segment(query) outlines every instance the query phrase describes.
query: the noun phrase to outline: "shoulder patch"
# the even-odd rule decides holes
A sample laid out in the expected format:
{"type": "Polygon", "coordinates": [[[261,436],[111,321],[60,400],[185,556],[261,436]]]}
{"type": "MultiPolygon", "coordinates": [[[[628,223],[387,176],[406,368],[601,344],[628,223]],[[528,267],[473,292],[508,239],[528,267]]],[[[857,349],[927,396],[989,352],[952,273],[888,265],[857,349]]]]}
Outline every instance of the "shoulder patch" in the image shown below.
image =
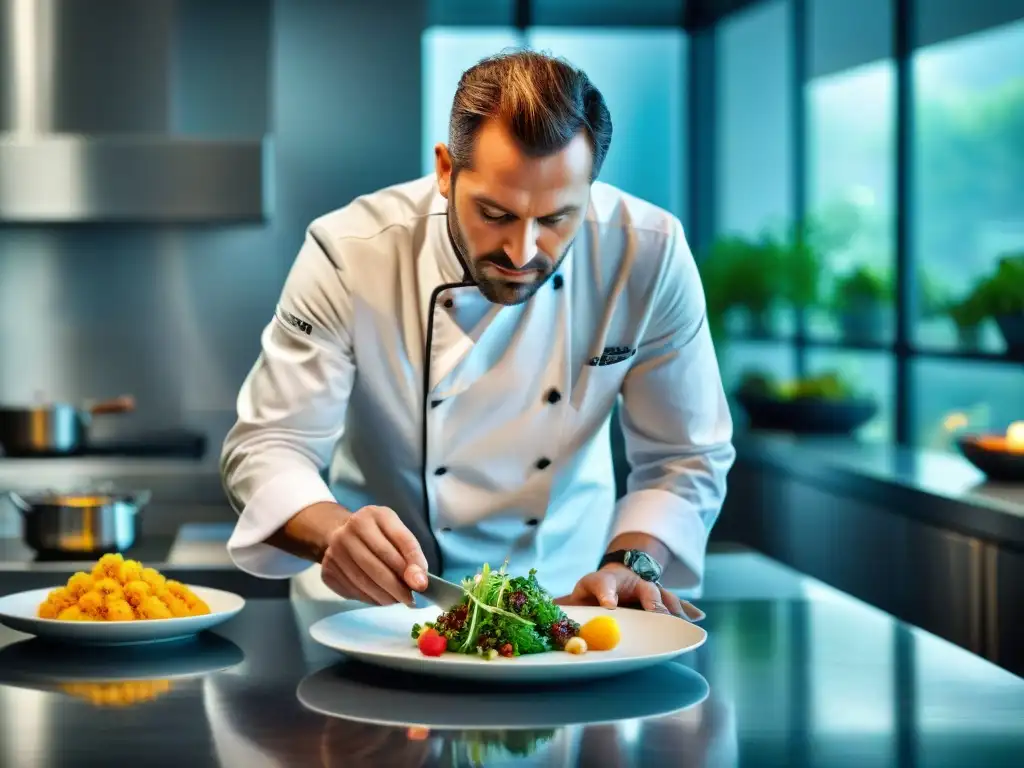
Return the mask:
{"type": "Polygon", "coordinates": [[[313,327],[311,323],[298,317],[287,310],[279,307],[278,312],[282,321],[308,336],[312,336],[313,327]]]}

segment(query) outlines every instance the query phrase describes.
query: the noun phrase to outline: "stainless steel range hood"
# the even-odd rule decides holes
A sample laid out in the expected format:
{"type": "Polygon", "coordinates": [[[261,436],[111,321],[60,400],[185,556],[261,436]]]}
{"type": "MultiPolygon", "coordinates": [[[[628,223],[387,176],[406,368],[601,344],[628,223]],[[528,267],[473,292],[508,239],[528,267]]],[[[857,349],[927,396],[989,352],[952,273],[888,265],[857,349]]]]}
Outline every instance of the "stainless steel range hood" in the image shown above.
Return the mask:
{"type": "Polygon", "coordinates": [[[0,0],[0,223],[87,222],[230,222],[264,219],[267,213],[269,140],[259,127],[257,134],[236,139],[189,134],[175,124],[175,96],[181,99],[181,85],[176,83],[176,57],[190,55],[182,49],[180,15],[185,4],[172,0],[0,0]]]}

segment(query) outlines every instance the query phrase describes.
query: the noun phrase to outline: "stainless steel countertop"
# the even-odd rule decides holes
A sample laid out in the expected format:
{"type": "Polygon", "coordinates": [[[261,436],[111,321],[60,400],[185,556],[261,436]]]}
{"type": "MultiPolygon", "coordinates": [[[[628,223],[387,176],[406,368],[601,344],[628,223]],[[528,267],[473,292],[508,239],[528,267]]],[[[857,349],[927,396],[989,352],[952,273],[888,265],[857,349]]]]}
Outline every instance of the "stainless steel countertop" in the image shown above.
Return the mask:
{"type": "Polygon", "coordinates": [[[223,766],[284,765],[432,767],[479,764],[624,768],[628,766],[911,766],[915,768],[1018,765],[1024,750],[1024,681],[958,648],[810,580],[775,569],[778,594],[764,595],[764,558],[747,554],[712,555],[707,574],[717,593],[700,603],[707,614],[708,643],[661,674],[633,676],[579,688],[503,690],[425,680],[354,665],[309,640],[307,627],[342,608],[339,604],[251,599],[241,614],[196,644],[135,653],[54,655],[55,650],[0,628],[0,764],[223,766]],[[113,681],[148,677],[169,682],[150,691],[151,700],[112,709],[96,705],[59,686],[80,677],[113,681]],[[675,713],[637,719],[632,715],[639,700],[701,698],[704,694],[697,674],[707,683],[706,697],[675,713]],[[313,712],[298,697],[316,690],[327,711],[313,712]],[[667,679],[687,692],[665,690],[667,679]],[[469,712],[466,697],[479,697],[469,712]]]}

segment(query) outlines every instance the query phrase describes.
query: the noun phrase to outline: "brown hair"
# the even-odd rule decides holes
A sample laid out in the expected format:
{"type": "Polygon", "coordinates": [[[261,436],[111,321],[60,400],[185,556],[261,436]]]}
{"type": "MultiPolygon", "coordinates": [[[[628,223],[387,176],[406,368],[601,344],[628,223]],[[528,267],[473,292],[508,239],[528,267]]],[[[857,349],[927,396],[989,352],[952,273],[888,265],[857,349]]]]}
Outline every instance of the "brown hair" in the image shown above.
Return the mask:
{"type": "Polygon", "coordinates": [[[493,117],[500,119],[511,131],[525,153],[533,157],[541,157],[555,153],[567,146],[580,130],[585,131],[593,149],[592,180],[597,178],[610,144],[612,133],[611,117],[602,95],[584,72],[561,59],[531,51],[513,51],[486,58],[463,73],[455,94],[449,122],[449,149],[455,169],[470,167],[475,138],[483,121],[493,117]]]}

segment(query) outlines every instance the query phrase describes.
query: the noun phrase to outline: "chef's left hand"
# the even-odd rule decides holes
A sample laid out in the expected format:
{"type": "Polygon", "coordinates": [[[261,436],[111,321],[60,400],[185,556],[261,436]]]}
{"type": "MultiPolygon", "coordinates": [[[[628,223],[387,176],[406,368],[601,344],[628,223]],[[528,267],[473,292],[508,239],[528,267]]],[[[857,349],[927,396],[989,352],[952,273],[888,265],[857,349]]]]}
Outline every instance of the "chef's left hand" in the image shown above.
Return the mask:
{"type": "Polygon", "coordinates": [[[585,576],[577,584],[572,594],[554,601],[561,605],[598,605],[610,609],[623,606],[640,604],[644,610],[675,615],[693,621],[699,621],[705,617],[704,613],[688,602],[680,599],[670,592],[654,583],[643,580],[628,568],[620,564],[610,564],[585,576]]]}

